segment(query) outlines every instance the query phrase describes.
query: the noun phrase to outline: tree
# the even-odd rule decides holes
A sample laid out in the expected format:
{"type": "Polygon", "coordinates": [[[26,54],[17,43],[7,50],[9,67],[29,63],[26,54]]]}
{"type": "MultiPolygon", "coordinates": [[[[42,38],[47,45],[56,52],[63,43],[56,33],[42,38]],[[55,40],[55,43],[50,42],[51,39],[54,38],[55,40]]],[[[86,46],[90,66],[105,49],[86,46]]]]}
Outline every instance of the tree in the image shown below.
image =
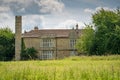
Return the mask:
{"type": "Polygon", "coordinates": [[[94,25],[95,30],[93,30],[89,28],[88,29],[89,24],[87,27],[87,29],[84,29],[82,35],[79,40],[77,44],[78,46],[78,50],[82,52],[83,52],[87,53],[86,52],[91,55],[99,55],[114,54],[120,54],[120,11],[119,7],[118,9],[113,11],[109,10],[104,10],[102,7],[102,9],[98,11],[92,15],[92,25],[94,25]]]}
{"type": "Polygon", "coordinates": [[[0,31],[0,60],[6,60],[4,61],[8,60],[12,60],[14,56],[15,52],[15,46],[14,48],[15,42],[14,43],[15,40],[14,35],[10,29],[8,28],[1,28],[0,31]]]}
{"type": "Polygon", "coordinates": [[[93,20],[93,24],[94,24],[96,29],[95,38],[95,42],[97,42],[96,45],[96,50],[95,48],[93,52],[95,52],[95,53],[100,55],[108,53],[113,54],[120,54],[120,45],[119,47],[120,41],[120,36],[119,38],[120,32],[119,34],[120,30],[120,12],[118,8],[116,11],[113,11],[101,9],[102,10],[100,10],[94,14],[93,14],[92,18],[93,20]]]}
{"type": "Polygon", "coordinates": [[[93,43],[94,35],[94,31],[92,26],[90,25],[86,25],[86,26],[85,30],[84,28],[80,37],[77,41],[76,47],[78,51],[78,52],[83,53],[85,53],[89,55],[88,53],[91,51],[91,47],[93,43]]]}

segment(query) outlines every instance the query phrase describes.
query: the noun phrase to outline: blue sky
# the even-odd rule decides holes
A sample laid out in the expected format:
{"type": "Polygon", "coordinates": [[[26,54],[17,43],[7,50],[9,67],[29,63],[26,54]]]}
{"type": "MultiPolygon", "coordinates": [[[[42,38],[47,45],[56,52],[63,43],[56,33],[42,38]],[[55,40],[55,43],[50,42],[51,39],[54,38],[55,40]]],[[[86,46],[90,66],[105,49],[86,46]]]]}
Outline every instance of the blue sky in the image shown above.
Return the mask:
{"type": "Polygon", "coordinates": [[[15,15],[22,15],[23,17],[23,21],[22,28],[23,32],[24,30],[28,31],[34,28],[34,26],[38,26],[40,30],[41,29],[69,29],[75,26],[75,24],[79,24],[79,28],[83,28],[84,27],[84,23],[88,24],[92,22],[91,18],[91,14],[95,13],[95,11],[99,10],[101,7],[105,9],[112,10],[118,8],[116,7],[120,7],[120,0],[0,0],[0,27],[10,27],[14,32],[15,27],[14,18],[15,15]]]}

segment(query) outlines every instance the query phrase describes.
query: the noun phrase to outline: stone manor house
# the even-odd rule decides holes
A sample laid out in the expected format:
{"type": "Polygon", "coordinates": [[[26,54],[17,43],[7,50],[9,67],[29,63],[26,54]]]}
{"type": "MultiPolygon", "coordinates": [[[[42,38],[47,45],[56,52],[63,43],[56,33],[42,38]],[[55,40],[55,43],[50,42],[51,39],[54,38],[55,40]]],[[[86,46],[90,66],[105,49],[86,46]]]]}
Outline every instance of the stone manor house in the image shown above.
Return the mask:
{"type": "Polygon", "coordinates": [[[36,27],[33,28],[35,29],[28,32],[24,32],[24,34],[22,36],[23,39],[25,44],[26,48],[34,47],[38,52],[38,54],[37,54],[39,59],[58,59],[66,57],[71,56],[77,55],[77,49],[75,47],[76,41],[78,38],[79,36],[80,38],[81,30],[82,29],[78,29],[78,25],[77,24],[75,29],[38,29],[37,25],[36,27]]]}

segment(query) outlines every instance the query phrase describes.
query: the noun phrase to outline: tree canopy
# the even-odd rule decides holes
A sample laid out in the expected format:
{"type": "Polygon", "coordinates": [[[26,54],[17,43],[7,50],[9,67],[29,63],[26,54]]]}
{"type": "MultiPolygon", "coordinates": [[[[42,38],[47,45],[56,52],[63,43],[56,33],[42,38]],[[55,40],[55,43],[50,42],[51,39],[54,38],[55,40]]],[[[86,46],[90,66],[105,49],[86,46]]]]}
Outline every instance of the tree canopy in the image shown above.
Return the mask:
{"type": "Polygon", "coordinates": [[[82,30],[82,33],[80,37],[77,41],[76,48],[78,48],[78,51],[82,53],[89,53],[90,51],[91,46],[93,42],[94,36],[94,31],[91,25],[86,25],[86,28],[82,30]]]}
{"type": "Polygon", "coordinates": [[[93,54],[95,55],[99,55],[114,54],[120,54],[120,11],[119,9],[115,10],[114,11],[101,9],[101,10],[98,11],[92,15],[92,24],[93,24],[95,29],[94,30],[94,34],[90,35],[91,33],[90,34],[91,29],[89,28],[87,28],[87,32],[84,32],[84,30],[82,35],[86,35],[88,36],[80,37],[80,40],[78,41],[77,45],[80,45],[80,46],[77,47],[79,51],[80,49],[83,52],[80,48],[83,47],[84,52],[86,52],[91,55],[93,54]],[[79,42],[82,41],[83,43],[83,45],[82,44],[81,46],[79,42]],[[85,40],[82,38],[86,38],[85,40]],[[86,44],[86,42],[90,42],[88,43],[86,44]],[[83,46],[85,45],[87,45],[88,46],[83,46]],[[91,44],[90,46],[88,45],[91,44]]]}
{"type": "Polygon", "coordinates": [[[0,60],[12,60],[15,53],[15,50],[14,45],[15,43],[14,42],[15,38],[14,40],[14,35],[10,29],[8,28],[1,28],[0,31],[0,60]]]}
{"type": "MultiPolygon", "coordinates": [[[[0,61],[9,61],[13,59],[15,54],[15,36],[13,32],[8,28],[0,28],[0,61]]],[[[32,47],[33,48],[25,48],[25,46],[23,38],[22,39],[22,43],[21,48],[22,48],[21,52],[21,56],[23,60],[32,59],[33,59],[37,58],[37,54],[36,56],[37,50],[36,49],[32,47]]]]}

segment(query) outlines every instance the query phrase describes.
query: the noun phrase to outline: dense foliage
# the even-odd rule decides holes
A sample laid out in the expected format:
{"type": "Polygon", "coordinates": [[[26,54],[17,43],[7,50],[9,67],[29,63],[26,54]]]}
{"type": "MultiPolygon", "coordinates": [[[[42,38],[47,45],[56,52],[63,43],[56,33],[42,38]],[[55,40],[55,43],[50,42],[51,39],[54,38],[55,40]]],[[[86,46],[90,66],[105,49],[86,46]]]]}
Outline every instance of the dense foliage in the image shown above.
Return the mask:
{"type": "Polygon", "coordinates": [[[21,52],[21,59],[24,60],[37,59],[37,53],[36,55],[37,51],[35,48],[31,47],[32,48],[26,48],[23,52],[22,54],[21,52]]]}
{"type": "Polygon", "coordinates": [[[76,48],[78,48],[78,51],[82,53],[85,53],[89,55],[88,53],[91,51],[91,47],[93,42],[94,36],[94,31],[92,27],[93,26],[87,25],[86,24],[86,28],[82,30],[82,33],[85,33],[83,34],[81,34],[80,38],[77,40],[76,48]]]}
{"type": "Polygon", "coordinates": [[[0,60],[4,60],[4,61],[8,60],[12,60],[14,56],[15,53],[14,40],[15,42],[14,35],[10,29],[8,28],[1,28],[0,31],[0,60]]]}
{"type": "MultiPolygon", "coordinates": [[[[14,33],[12,33],[12,31],[8,28],[1,28],[0,31],[0,61],[8,61],[13,60],[15,53],[15,42],[14,33]]],[[[34,59],[38,56],[36,55],[37,51],[32,47],[33,48],[25,48],[25,45],[22,38],[22,48],[21,55],[22,59],[26,60],[27,59],[34,59]]]]}
{"type": "Polygon", "coordinates": [[[88,35],[83,37],[82,37],[81,36],[80,41],[84,42],[82,44],[84,45],[80,45],[79,40],[77,46],[79,47],[77,47],[79,51],[86,52],[90,55],[99,55],[114,54],[120,54],[120,10],[118,9],[114,11],[106,10],[102,9],[98,11],[92,15],[92,21],[93,19],[92,25],[93,23],[95,30],[94,28],[94,32],[92,35],[90,31],[92,30],[90,29],[88,27],[86,32],[86,28],[82,35],[88,35]],[[86,43],[86,42],[90,42],[87,45],[88,46],[83,46],[87,44],[86,43]],[[86,38],[85,41],[83,38],[86,38]],[[83,49],[80,48],[83,47],[83,49]],[[90,44],[92,45],[89,45],[90,44]]]}

